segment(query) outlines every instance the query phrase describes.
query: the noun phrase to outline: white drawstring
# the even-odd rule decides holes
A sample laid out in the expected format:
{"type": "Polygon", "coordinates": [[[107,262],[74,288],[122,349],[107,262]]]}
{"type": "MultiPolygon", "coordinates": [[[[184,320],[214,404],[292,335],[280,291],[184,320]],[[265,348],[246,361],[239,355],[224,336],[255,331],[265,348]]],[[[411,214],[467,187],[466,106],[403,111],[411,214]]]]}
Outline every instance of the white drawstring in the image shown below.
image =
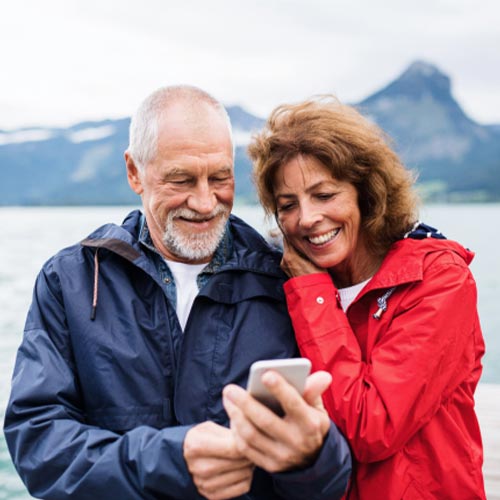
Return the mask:
{"type": "Polygon", "coordinates": [[[91,316],[90,318],[92,321],[95,320],[96,314],[98,295],[98,285],[99,273],[98,248],[97,248],[94,255],[94,277],[93,298],[91,316]]]}

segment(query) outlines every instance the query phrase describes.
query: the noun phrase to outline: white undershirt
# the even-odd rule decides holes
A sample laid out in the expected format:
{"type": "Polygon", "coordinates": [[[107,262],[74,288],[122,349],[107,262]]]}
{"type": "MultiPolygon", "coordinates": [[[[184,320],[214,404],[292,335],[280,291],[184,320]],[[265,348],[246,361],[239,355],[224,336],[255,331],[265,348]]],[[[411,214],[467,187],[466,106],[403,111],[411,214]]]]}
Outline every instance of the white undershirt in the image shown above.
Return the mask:
{"type": "Polygon", "coordinates": [[[371,277],[361,283],[344,288],[338,289],[339,296],[342,307],[345,312],[348,307],[354,300],[359,293],[364,287],[371,279],[371,277]]]}
{"type": "Polygon", "coordinates": [[[189,264],[167,260],[165,259],[173,275],[176,287],[176,310],[179,321],[183,331],[184,331],[187,320],[195,298],[199,292],[197,282],[197,276],[207,264],[189,264]]]}

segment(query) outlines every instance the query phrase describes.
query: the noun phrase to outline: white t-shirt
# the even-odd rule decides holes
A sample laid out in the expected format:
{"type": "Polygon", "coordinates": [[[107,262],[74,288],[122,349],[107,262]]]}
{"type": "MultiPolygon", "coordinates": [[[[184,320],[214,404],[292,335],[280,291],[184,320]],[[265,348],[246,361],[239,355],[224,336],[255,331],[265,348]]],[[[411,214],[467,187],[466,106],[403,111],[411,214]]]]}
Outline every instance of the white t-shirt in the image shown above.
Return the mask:
{"type": "Polygon", "coordinates": [[[197,283],[197,276],[207,264],[189,264],[167,260],[165,260],[171,271],[175,281],[176,287],[176,310],[179,321],[183,331],[184,331],[193,302],[199,291],[197,283]]]}
{"type": "Polygon", "coordinates": [[[346,311],[348,307],[354,300],[359,293],[364,287],[371,279],[370,278],[358,284],[349,287],[338,289],[341,304],[344,311],[346,311]]]}

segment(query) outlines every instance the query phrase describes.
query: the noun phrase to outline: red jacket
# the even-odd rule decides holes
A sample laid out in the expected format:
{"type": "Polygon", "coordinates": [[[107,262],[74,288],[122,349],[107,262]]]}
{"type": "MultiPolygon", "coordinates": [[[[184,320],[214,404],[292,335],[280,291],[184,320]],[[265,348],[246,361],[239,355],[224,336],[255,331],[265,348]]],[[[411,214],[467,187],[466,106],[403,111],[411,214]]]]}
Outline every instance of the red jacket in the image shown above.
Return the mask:
{"type": "Polygon", "coordinates": [[[477,293],[475,283],[468,266],[474,255],[455,242],[430,238],[422,240],[405,239],[394,244],[377,272],[344,314],[336,290],[329,275],[320,273],[290,279],[285,285],[289,309],[302,355],[312,360],[314,370],[326,370],[333,374],[333,382],[323,399],[332,418],[347,438],[356,460],[351,487],[347,497],[351,500],[447,499],[460,500],[485,498],[482,470],[483,453],[479,426],[474,410],[473,395],[482,370],[480,361],[485,349],[477,313],[477,293]],[[385,294],[387,302],[376,302],[385,294]],[[382,313],[377,320],[373,314],[382,313]]]}

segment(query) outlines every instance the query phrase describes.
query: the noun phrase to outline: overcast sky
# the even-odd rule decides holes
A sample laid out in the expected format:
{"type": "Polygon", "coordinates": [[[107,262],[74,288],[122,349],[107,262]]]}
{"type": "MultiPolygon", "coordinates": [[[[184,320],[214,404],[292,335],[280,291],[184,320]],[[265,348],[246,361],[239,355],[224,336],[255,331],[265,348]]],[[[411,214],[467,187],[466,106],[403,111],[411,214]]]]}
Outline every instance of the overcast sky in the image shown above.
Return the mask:
{"type": "Polygon", "coordinates": [[[228,105],[239,104],[254,114],[265,116],[279,103],[300,100],[318,93],[332,92],[345,102],[358,102],[394,79],[414,60],[424,60],[435,65],[452,79],[452,91],[468,115],[482,123],[500,123],[500,0],[494,0],[357,0],[9,0],[0,0],[0,130],[35,125],[67,126],[78,121],[129,116],[144,97],[159,86],[176,83],[188,83],[200,86],[228,105]]]}

